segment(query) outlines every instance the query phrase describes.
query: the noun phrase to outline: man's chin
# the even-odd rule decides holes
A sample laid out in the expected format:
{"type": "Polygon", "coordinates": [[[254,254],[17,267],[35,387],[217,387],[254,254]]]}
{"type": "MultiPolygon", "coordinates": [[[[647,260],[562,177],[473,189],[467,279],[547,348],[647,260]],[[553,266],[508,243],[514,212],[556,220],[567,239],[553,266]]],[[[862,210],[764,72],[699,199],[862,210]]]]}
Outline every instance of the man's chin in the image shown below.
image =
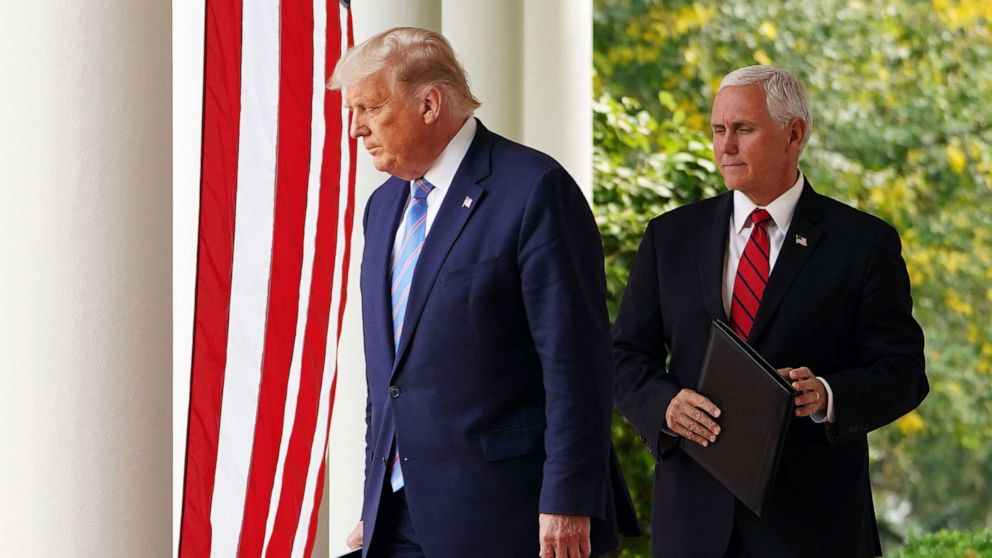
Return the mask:
{"type": "Polygon", "coordinates": [[[373,155],[373,165],[375,169],[381,172],[389,173],[390,167],[387,161],[382,160],[380,157],[373,155]]]}

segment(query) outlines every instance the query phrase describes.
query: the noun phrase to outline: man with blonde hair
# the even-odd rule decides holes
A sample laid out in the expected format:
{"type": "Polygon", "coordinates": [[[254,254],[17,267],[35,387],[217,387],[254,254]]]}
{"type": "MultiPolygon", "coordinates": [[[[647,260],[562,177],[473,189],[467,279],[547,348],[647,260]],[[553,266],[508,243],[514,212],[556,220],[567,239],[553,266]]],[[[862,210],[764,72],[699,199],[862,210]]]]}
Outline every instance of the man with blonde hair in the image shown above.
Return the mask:
{"type": "Polygon", "coordinates": [[[620,478],[612,475],[610,438],[612,371],[601,240],[587,202],[569,174],[552,158],[492,133],[471,115],[479,105],[448,42],[438,32],[398,27],[372,37],[345,54],[335,71],[329,87],[341,88],[352,113],[351,136],[362,139],[377,169],[392,175],[369,198],[363,222],[365,237],[361,282],[368,395],[363,519],[347,541],[352,549],[362,546],[364,556],[493,557],[583,557],[601,554],[617,547],[615,499],[630,506],[620,478]]]}
{"type": "Polygon", "coordinates": [[[633,265],[614,329],[616,406],[633,424],[656,459],[652,521],[652,556],[670,558],[857,558],[881,555],[869,479],[867,434],[917,407],[929,390],[924,370],[922,331],[913,317],[909,280],[897,232],[883,221],[816,193],[797,165],[812,123],[809,101],[801,83],[786,71],[769,66],[751,66],[726,75],[713,104],[711,119],[714,156],[730,192],[668,212],[650,222],[633,265]],[[759,519],[678,445],[718,443],[723,428],[731,429],[734,417],[722,415],[718,404],[696,390],[712,320],[724,321],[773,365],[795,388],[794,414],[771,493],[759,519]]]}

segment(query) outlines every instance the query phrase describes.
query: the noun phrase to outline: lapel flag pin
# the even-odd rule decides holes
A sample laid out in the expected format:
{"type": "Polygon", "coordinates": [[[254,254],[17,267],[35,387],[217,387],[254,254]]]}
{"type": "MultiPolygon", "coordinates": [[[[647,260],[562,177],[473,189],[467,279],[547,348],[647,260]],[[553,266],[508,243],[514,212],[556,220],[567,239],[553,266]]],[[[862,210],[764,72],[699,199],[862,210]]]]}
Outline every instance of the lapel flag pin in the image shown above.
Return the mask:
{"type": "Polygon", "coordinates": [[[470,208],[471,205],[473,201],[471,197],[466,196],[464,200],[463,199],[462,207],[465,208],[470,208]]]}
{"type": "Polygon", "coordinates": [[[795,243],[804,247],[808,246],[807,245],[807,240],[805,236],[799,235],[797,234],[795,237],[795,243]]]}

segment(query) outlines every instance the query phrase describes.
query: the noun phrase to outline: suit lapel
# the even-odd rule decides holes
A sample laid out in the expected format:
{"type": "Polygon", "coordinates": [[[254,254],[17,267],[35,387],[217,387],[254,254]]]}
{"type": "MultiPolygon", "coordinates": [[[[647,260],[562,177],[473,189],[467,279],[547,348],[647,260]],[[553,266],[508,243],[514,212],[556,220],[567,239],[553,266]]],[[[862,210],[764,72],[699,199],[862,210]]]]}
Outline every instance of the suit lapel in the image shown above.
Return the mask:
{"type": "Polygon", "coordinates": [[[705,228],[699,236],[700,249],[699,258],[701,285],[704,303],[709,315],[712,320],[720,320],[726,322],[727,318],[723,305],[724,260],[728,239],[729,223],[733,205],[731,193],[727,193],[717,199],[707,220],[705,228]]]}
{"type": "Polygon", "coordinates": [[[394,354],[391,289],[391,263],[394,240],[409,196],[409,182],[394,177],[389,182],[384,193],[385,205],[378,214],[382,222],[368,227],[369,231],[374,231],[375,237],[366,241],[377,249],[371,253],[370,269],[376,278],[375,288],[380,296],[372,298],[379,301],[380,308],[374,310],[379,317],[377,330],[383,350],[393,358],[394,354]]]}
{"type": "Polygon", "coordinates": [[[439,271],[451,248],[471,216],[483,201],[485,190],[477,184],[491,173],[490,158],[493,136],[479,121],[476,135],[454,178],[428,234],[414,271],[401,338],[394,362],[393,375],[397,369],[415,332],[427,300],[436,280],[439,271]]]}
{"type": "Polygon", "coordinates": [[[771,273],[748,339],[751,345],[756,345],[777,311],[784,297],[808,259],[815,249],[822,233],[819,223],[822,213],[819,196],[806,181],[783,245],[771,273]]]}

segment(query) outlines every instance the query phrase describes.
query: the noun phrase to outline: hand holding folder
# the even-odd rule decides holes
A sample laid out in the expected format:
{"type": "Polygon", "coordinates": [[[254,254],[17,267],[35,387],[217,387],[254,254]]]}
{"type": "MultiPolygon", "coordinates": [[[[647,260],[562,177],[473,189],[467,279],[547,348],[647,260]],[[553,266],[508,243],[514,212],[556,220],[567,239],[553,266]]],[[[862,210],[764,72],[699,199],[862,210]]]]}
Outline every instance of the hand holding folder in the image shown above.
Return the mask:
{"type": "Polygon", "coordinates": [[[694,459],[755,513],[760,516],[774,480],[781,451],[792,415],[794,390],[755,350],[738,338],[726,324],[714,320],[696,391],[711,400],[720,410],[720,436],[706,447],[684,439],[680,442],[682,449],[694,459]]]}

